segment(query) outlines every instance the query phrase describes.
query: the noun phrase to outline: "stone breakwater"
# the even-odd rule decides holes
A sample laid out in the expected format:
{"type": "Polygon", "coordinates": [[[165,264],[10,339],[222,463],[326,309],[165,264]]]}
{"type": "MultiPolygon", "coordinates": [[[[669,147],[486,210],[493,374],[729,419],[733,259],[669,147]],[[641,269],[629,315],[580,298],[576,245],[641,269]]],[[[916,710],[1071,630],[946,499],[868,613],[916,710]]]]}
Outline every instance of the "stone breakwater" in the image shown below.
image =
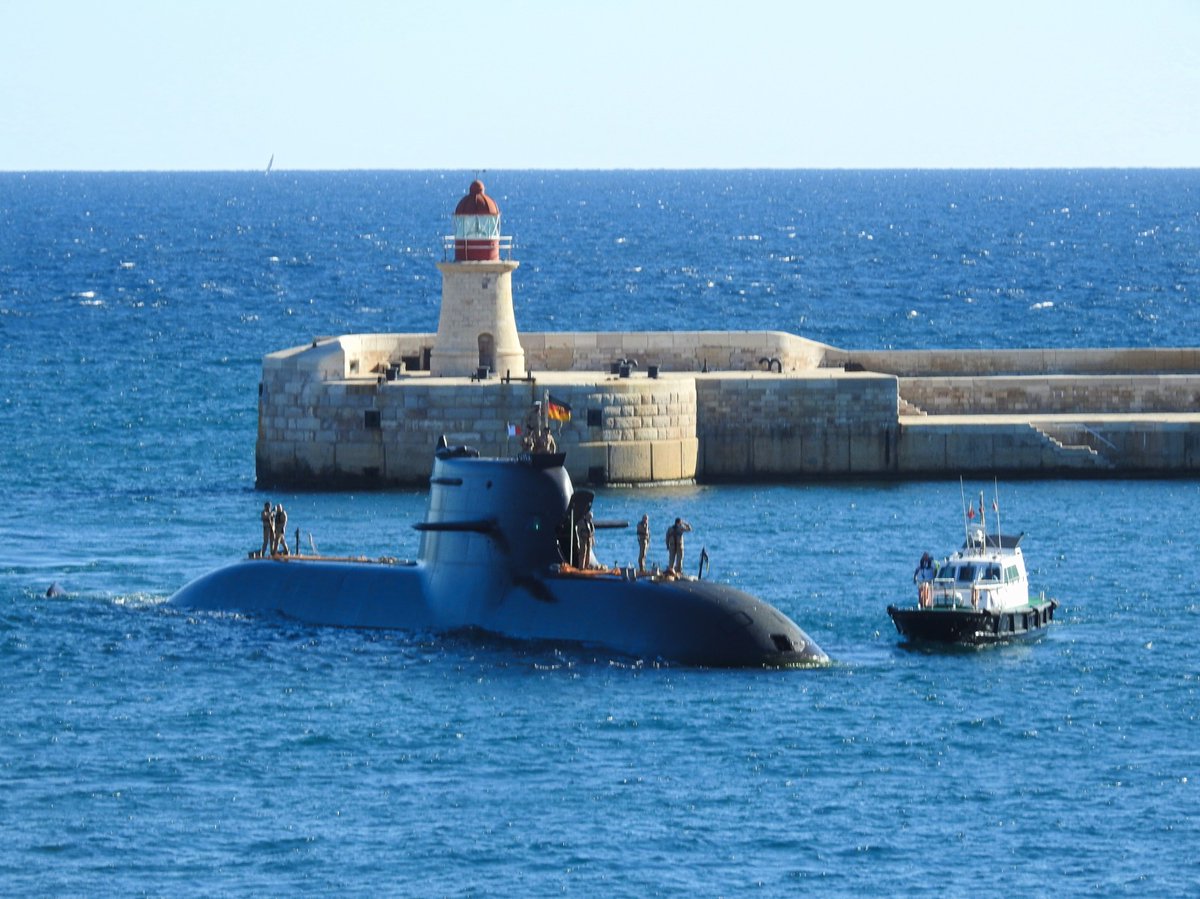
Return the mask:
{"type": "Polygon", "coordinates": [[[438,437],[474,446],[486,455],[513,456],[520,446],[507,432],[546,391],[573,407],[572,420],[554,435],[576,482],[625,484],[828,477],[930,477],[975,474],[1018,476],[1200,475],[1200,349],[849,352],[782,332],[522,333],[528,378],[431,377],[427,370],[435,334],[349,335],[327,338],[264,357],[256,464],[259,486],[325,488],[413,485],[427,481],[438,437]]]}

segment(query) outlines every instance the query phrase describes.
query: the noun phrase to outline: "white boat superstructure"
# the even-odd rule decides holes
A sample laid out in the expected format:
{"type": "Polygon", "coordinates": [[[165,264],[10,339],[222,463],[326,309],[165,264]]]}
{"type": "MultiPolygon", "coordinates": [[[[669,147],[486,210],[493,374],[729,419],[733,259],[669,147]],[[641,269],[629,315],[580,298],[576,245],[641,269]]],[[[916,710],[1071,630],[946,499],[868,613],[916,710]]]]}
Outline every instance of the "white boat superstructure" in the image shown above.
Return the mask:
{"type": "Polygon", "coordinates": [[[1019,545],[1022,536],[987,535],[982,527],[971,530],[963,547],[951,555],[939,566],[933,579],[922,584],[918,604],[924,608],[964,608],[996,613],[1029,607],[1029,589],[1024,557],[1019,545]]]}

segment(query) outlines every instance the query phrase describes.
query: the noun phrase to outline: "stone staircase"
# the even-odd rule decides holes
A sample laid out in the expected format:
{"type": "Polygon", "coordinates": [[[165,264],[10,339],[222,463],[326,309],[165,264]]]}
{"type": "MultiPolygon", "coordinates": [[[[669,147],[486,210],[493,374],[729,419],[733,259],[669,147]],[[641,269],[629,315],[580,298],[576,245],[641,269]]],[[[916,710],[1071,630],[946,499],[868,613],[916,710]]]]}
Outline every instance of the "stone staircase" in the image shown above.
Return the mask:
{"type": "Polygon", "coordinates": [[[898,394],[898,414],[901,416],[927,416],[928,414],[925,410],[913,403],[898,394]]]}
{"type": "MultiPolygon", "coordinates": [[[[1093,446],[1088,444],[1089,435],[1087,431],[1074,428],[1055,429],[1048,426],[1041,426],[1030,423],[1030,428],[1036,433],[1051,447],[1054,454],[1066,468],[1093,470],[1097,469],[1108,470],[1116,467],[1114,463],[1093,446]]],[[[1097,435],[1093,435],[1093,443],[1097,435]]]]}

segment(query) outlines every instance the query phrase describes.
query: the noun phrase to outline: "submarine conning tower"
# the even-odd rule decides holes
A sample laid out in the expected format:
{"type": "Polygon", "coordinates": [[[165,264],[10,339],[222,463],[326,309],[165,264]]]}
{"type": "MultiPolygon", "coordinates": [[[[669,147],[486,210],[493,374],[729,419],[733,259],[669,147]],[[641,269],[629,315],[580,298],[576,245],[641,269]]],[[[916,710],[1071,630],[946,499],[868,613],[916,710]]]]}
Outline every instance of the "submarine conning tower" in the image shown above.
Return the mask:
{"type": "Polygon", "coordinates": [[[558,454],[525,455],[516,459],[483,459],[474,448],[458,447],[438,450],[432,476],[428,520],[417,528],[423,532],[418,558],[434,565],[447,562],[459,568],[475,565],[490,569],[498,567],[509,573],[537,570],[562,561],[556,542],[556,529],[566,514],[573,486],[558,454]]]}
{"type": "Polygon", "coordinates": [[[500,207],[486,194],[482,181],[471,182],[467,195],[460,200],[453,214],[454,233],[445,239],[446,250],[453,248],[453,259],[437,263],[443,277],[442,296],[438,330],[429,362],[432,376],[485,376],[490,373],[507,374],[516,377],[525,375],[525,356],[517,331],[512,299],[512,272],[520,265],[516,260],[501,258],[501,249],[511,250],[511,238],[500,235],[500,207]]]}

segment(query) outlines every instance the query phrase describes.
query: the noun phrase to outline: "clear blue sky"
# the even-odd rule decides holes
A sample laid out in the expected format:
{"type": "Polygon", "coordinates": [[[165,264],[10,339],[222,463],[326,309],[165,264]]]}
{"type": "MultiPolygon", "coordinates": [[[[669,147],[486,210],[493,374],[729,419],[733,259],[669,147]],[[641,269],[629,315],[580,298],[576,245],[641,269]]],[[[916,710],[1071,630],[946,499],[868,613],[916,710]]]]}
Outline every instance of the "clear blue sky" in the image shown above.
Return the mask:
{"type": "Polygon", "coordinates": [[[263,168],[274,153],[276,169],[741,168],[1200,166],[1200,0],[777,0],[657,2],[653,0],[527,0],[523,2],[308,0],[0,0],[0,170],[241,170],[263,168]]]}

